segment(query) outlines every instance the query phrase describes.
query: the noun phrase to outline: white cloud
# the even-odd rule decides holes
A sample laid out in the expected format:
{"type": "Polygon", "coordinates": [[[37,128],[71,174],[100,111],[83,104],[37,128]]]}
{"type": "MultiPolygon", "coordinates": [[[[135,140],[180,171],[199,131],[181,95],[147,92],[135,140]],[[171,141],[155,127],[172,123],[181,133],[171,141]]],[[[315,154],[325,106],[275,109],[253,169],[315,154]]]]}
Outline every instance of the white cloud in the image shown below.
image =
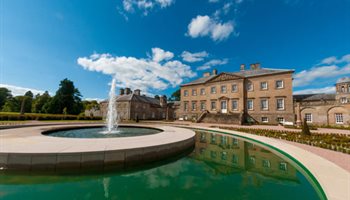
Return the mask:
{"type": "Polygon", "coordinates": [[[209,54],[205,51],[204,51],[193,53],[187,51],[183,51],[181,55],[182,59],[187,62],[196,62],[204,60],[205,57],[208,57],[209,54]]]}
{"type": "MultiPolygon", "coordinates": [[[[169,87],[174,87],[182,83],[185,78],[191,78],[197,75],[192,71],[190,67],[177,60],[171,60],[164,63],[156,62],[163,59],[159,59],[140,58],[120,56],[113,56],[109,54],[94,54],[88,57],[81,57],[77,59],[78,64],[87,70],[100,72],[117,77],[117,87],[129,87],[135,89],[141,89],[144,93],[148,93],[150,89],[159,90],[163,90],[169,87]]],[[[169,56],[166,57],[168,60],[169,56]]]]}
{"type": "Polygon", "coordinates": [[[220,23],[217,19],[211,18],[207,15],[203,16],[199,15],[195,18],[193,18],[188,26],[188,30],[187,35],[188,35],[193,38],[208,36],[209,36],[215,41],[221,41],[227,39],[234,31],[234,23],[230,21],[225,23],[220,23]]]}
{"type": "Polygon", "coordinates": [[[338,60],[336,56],[332,56],[324,59],[321,61],[321,64],[333,64],[346,63],[350,63],[350,54],[348,54],[343,56],[339,59],[338,60]]]}
{"type": "Polygon", "coordinates": [[[15,96],[24,95],[27,91],[31,91],[34,95],[39,94],[37,93],[43,94],[45,91],[37,89],[29,88],[18,86],[11,85],[5,84],[0,84],[0,87],[4,87],[10,90],[13,96],[15,96]]]}
{"type": "Polygon", "coordinates": [[[350,64],[346,64],[346,65],[342,67],[335,65],[330,65],[314,67],[309,70],[304,70],[298,73],[294,76],[294,83],[293,81],[294,86],[298,87],[299,86],[303,86],[308,85],[314,81],[317,81],[318,79],[327,78],[333,78],[338,76],[350,74],[350,64]]]}
{"type": "Polygon", "coordinates": [[[100,102],[105,100],[107,99],[97,98],[85,98],[82,100],[89,101],[95,101],[100,102]]]}
{"type": "Polygon", "coordinates": [[[323,79],[330,79],[341,78],[345,76],[350,74],[350,54],[347,54],[338,59],[336,56],[334,56],[328,57],[322,60],[321,63],[315,66],[308,70],[304,70],[296,74],[295,73],[293,84],[296,87],[309,85],[320,81],[323,79]]]}
{"type": "Polygon", "coordinates": [[[174,56],[174,54],[173,53],[169,51],[165,51],[162,49],[155,47],[157,48],[152,48],[152,55],[153,61],[158,62],[160,62],[164,60],[169,60],[173,58],[174,56]]]}
{"type": "Polygon", "coordinates": [[[203,65],[199,67],[197,67],[197,70],[204,70],[209,69],[214,66],[223,65],[228,63],[228,59],[221,59],[223,60],[218,59],[215,59],[211,60],[207,62],[203,65]]]}
{"type": "MultiPolygon", "coordinates": [[[[123,3],[122,1],[124,11],[128,13],[133,13],[137,10],[141,11],[144,15],[148,15],[149,11],[150,11],[156,7],[163,9],[172,5],[175,1],[176,0],[123,0],[123,3]]],[[[121,12],[118,13],[122,14],[125,18],[125,13],[121,12]]]]}
{"type": "Polygon", "coordinates": [[[335,93],[335,91],[336,91],[334,86],[328,86],[330,87],[318,88],[306,89],[302,90],[298,90],[292,93],[295,94],[312,94],[325,93],[329,94],[330,93],[335,93]]]}
{"type": "Polygon", "coordinates": [[[212,3],[216,3],[220,1],[218,0],[210,0],[207,2],[212,3]]]}

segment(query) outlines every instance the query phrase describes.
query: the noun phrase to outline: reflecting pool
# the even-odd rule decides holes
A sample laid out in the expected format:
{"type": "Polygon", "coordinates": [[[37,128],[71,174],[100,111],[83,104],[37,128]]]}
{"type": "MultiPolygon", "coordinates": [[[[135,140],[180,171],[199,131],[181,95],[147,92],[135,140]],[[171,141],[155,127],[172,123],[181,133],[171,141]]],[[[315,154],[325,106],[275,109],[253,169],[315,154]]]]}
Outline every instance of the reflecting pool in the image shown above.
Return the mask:
{"type": "Polygon", "coordinates": [[[191,153],[179,159],[158,164],[154,167],[122,172],[109,172],[98,174],[87,174],[81,175],[63,174],[34,174],[30,175],[12,174],[0,174],[0,199],[6,200],[13,199],[48,199],[53,200],[58,199],[143,199],[187,199],[191,200],[200,199],[299,199],[324,199],[312,179],[303,171],[299,171],[300,167],[289,159],[278,156],[268,149],[229,135],[197,130],[195,148],[191,153]]]}

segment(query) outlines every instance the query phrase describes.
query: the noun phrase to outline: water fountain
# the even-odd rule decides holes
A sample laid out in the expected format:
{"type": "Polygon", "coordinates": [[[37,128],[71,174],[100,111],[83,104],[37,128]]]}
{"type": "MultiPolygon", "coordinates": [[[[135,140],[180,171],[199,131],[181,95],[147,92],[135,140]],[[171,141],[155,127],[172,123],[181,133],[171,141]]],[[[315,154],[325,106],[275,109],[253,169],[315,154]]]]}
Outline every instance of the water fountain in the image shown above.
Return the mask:
{"type": "Polygon", "coordinates": [[[116,133],[117,131],[118,126],[117,122],[117,118],[116,101],[115,91],[116,83],[116,79],[117,78],[113,77],[109,94],[108,110],[106,120],[106,126],[107,130],[103,133],[116,133]]]}

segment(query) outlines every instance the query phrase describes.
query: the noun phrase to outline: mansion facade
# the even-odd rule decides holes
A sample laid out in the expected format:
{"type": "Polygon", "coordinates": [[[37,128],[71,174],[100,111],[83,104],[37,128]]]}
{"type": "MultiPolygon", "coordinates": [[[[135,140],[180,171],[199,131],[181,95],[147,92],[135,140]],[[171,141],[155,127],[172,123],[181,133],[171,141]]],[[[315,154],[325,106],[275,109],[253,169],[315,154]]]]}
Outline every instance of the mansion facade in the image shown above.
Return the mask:
{"type": "Polygon", "coordinates": [[[192,120],[198,122],[239,124],[248,123],[266,123],[273,124],[296,121],[293,106],[292,81],[292,77],[294,70],[277,69],[261,68],[259,63],[249,65],[251,69],[246,69],[244,64],[240,65],[240,72],[226,72],[218,73],[216,69],[211,73],[204,73],[203,77],[186,84],[181,85],[181,102],[179,110],[177,111],[179,119],[192,120]]]}

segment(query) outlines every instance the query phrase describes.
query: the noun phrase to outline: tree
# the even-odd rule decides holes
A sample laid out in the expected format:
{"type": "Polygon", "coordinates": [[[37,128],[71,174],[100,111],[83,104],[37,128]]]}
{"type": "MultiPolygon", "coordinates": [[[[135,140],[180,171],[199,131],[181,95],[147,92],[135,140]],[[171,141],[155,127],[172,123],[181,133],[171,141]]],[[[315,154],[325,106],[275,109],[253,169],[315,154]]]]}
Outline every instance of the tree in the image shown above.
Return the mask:
{"type": "Polygon", "coordinates": [[[155,95],[154,98],[159,100],[160,99],[159,95],[155,95]]]}
{"type": "Polygon", "coordinates": [[[33,112],[38,113],[47,113],[47,108],[48,104],[51,99],[51,97],[48,92],[49,91],[45,91],[42,95],[38,94],[35,99],[33,103],[33,109],[32,107],[33,112]]]}
{"type": "Polygon", "coordinates": [[[302,127],[302,134],[307,135],[311,135],[311,133],[308,125],[306,119],[304,119],[302,127]]]}
{"type": "Polygon", "coordinates": [[[27,91],[24,95],[24,97],[23,102],[24,100],[23,107],[23,112],[27,113],[31,113],[32,111],[33,94],[31,91],[27,91]]]}
{"type": "Polygon", "coordinates": [[[17,97],[13,98],[12,96],[11,98],[7,99],[2,109],[3,112],[19,112],[20,110],[20,99],[17,97]]]}
{"type": "Polygon", "coordinates": [[[57,90],[55,95],[49,103],[48,105],[48,109],[49,113],[62,114],[64,109],[66,108],[67,114],[79,114],[82,110],[83,106],[81,100],[81,95],[78,89],[76,88],[75,87],[73,82],[67,79],[65,79],[60,82],[59,89],[57,90]]]}
{"type": "Polygon", "coordinates": [[[172,100],[176,101],[180,101],[181,95],[180,89],[179,89],[174,92],[172,94],[170,98],[172,100]]]}
{"type": "Polygon", "coordinates": [[[2,87],[0,87],[0,110],[2,109],[5,104],[5,102],[11,98],[12,98],[11,91],[9,89],[2,87]]]}

